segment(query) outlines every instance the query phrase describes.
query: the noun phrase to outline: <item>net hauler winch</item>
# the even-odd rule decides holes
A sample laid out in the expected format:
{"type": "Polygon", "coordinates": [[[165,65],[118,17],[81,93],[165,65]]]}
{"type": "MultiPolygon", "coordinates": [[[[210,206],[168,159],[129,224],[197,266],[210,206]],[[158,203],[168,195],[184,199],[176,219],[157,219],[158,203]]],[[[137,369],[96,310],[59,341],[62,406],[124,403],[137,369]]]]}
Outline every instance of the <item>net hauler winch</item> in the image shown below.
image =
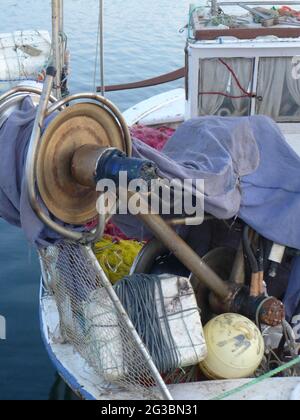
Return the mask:
{"type": "MultiPolygon", "coordinates": [[[[97,182],[104,178],[118,182],[118,171],[127,171],[129,180],[141,178],[148,182],[157,177],[156,166],[151,162],[131,158],[131,139],[129,130],[121,114],[111,102],[104,98],[95,94],[79,94],[60,100],[48,109],[48,104],[55,74],[55,68],[48,68],[28,153],[26,172],[31,204],[36,213],[44,223],[67,239],[88,244],[93,242],[103,235],[106,218],[100,214],[97,231],[90,233],[82,233],[57,223],[44,213],[38,199],[38,193],[52,215],[68,225],[84,225],[97,217],[96,202],[99,195],[96,191],[97,182]],[[59,113],[41,136],[44,117],[60,110],[59,113]],[[71,105],[76,99],[82,102],[71,105]],[[62,108],[69,103],[69,108],[62,108]]],[[[234,283],[225,283],[187,244],[160,216],[150,214],[139,214],[138,217],[152,232],[186,267],[193,275],[215,295],[219,307],[225,312],[239,313],[268,325],[275,326],[281,324],[285,316],[283,304],[274,298],[263,295],[252,297],[247,287],[234,283]]]]}

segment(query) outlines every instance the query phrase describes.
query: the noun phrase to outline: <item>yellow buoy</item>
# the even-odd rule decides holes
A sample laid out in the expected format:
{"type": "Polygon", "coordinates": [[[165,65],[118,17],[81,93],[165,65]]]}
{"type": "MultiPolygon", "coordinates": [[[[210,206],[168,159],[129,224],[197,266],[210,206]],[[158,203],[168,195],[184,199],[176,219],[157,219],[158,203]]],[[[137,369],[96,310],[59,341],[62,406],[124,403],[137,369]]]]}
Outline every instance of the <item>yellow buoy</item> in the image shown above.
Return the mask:
{"type": "Polygon", "coordinates": [[[209,379],[238,379],[251,377],[260,365],[264,357],[265,347],[263,338],[259,330],[253,322],[243,316],[235,314],[225,314],[215,318],[208,323],[204,329],[205,336],[208,350],[208,357],[200,365],[203,372],[209,379]]]}

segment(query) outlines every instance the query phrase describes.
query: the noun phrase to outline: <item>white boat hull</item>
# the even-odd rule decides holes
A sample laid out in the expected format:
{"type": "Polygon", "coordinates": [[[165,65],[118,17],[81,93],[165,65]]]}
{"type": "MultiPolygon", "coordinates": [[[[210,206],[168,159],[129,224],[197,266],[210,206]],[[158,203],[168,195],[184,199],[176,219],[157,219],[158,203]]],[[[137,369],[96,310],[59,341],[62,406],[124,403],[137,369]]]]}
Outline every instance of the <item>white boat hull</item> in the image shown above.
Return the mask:
{"type": "MultiPolygon", "coordinates": [[[[80,398],[87,400],[97,400],[101,401],[114,400],[137,400],[136,394],[112,386],[104,382],[86,362],[79,354],[74,347],[66,343],[62,343],[60,339],[59,315],[55,301],[53,297],[46,294],[42,288],[40,303],[40,315],[42,336],[49,356],[55,368],[63,379],[80,398]]],[[[269,379],[248,389],[233,395],[227,398],[229,400],[300,400],[300,377],[293,377],[291,378],[279,378],[269,379]]],[[[224,393],[246,384],[251,380],[247,379],[243,380],[223,381],[214,381],[175,385],[168,387],[175,401],[181,400],[185,401],[190,400],[194,401],[211,400],[224,393]]]]}

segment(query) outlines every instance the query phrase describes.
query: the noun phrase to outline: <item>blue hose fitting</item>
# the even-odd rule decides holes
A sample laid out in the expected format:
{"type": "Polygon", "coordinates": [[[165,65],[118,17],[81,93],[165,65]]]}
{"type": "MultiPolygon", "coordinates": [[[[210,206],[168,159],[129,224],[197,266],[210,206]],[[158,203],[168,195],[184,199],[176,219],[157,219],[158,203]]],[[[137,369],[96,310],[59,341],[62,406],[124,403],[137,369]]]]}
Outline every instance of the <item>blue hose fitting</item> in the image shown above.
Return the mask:
{"type": "Polygon", "coordinates": [[[128,183],[135,180],[140,179],[150,184],[151,181],[158,178],[157,170],[157,166],[151,161],[140,159],[127,157],[124,153],[116,149],[108,149],[103,153],[98,162],[96,172],[96,183],[104,179],[108,179],[114,181],[116,185],[119,185],[119,174],[123,172],[127,173],[128,183]]]}

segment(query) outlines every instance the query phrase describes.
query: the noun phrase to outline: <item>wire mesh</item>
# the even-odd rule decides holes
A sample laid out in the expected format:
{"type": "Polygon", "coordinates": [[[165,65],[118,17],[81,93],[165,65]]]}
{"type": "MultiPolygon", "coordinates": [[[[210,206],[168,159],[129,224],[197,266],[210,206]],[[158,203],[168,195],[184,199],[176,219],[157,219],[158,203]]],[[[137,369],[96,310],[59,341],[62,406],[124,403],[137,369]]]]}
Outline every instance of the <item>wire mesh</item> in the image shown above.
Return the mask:
{"type": "Polygon", "coordinates": [[[162,399],[163,395],[157,383],[150,372],[145,358],[133,339],[129,329],[124,320],[119,314],[102,281],[96,266],[91,260],[86,248],[82,245],[68,242],[63,242],[58,245],[39,250],[44,280],[52,290],[57,306],[60,318],[60,328],[62,337],[65,342],[72,344],[79,353],[96,372],[107,383],[108,387],[113,384],[131,392],[139,399],[162,399]]]}

